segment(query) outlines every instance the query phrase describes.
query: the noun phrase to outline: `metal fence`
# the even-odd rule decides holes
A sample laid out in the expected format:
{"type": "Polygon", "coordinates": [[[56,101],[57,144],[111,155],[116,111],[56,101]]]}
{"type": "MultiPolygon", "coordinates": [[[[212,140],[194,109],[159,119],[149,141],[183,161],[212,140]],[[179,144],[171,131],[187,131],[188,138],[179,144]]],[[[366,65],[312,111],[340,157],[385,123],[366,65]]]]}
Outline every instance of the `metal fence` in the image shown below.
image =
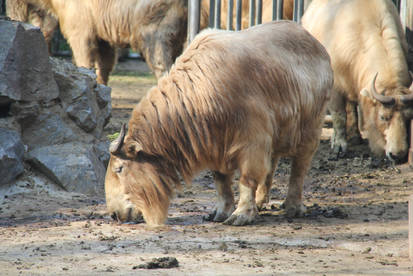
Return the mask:
{"type": "MultiPolygon", "coordinates": [[[[251,26],[262,23],[263,5],[263,0],[228,0],[228,4],[227,7],[222,7],[222,0],[202,0],[203,1],[209,1],[209,27],[214,28],[221,28],[221,8],[227,8],[227,24],[226,29],[231,30],[241,30],[242,14],[242,1],[249,1],[249,26],[251,26]],[[234,1],[235,3],[235,29],[233,25],[234,15],[234,1]]],[[[199,31],[200,27],[201,0],[193,0],[189,0],[188,15],[188,40],[191,42],[199,31]]],[[[272,20],[281,20],[283,17],[283,12],[284,0],[272,0],[272,20]]],[[[305,2],[310,2],[307,0],[294,0],[293,20],[299,23],[304,12],[305,2]]]]}

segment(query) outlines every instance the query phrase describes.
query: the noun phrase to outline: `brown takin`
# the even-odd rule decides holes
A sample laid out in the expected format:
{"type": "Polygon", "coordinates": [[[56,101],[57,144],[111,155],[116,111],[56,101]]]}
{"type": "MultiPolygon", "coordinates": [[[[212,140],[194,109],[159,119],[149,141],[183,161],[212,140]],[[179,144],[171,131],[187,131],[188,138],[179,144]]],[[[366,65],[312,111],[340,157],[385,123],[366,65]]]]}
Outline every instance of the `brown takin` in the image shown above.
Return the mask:
{"type": "Polygon", "coordinates": [[[150,68],[158,78],[170,68],[177,56],[181,54],[186,37],[187,21],[187,0],[108,0],[104,1],[98,0],[73,0],[69,1],[59,0],[21,0],[58,18],[62,33],[67,40],[72,50],[75,64],[80,67],[96,68],[97,78],[98,83],[107,84],[109,74],[113,68],[115,61],[115,48],[129,46],[142,54],[150,68]]]}
{"type": "Polygon", "coordinates": [[[51,41],[53,37],[53,34],[58,25],[58,20],[48,13],[44,10],[29,4],[27,4],[26,0],[6,0],[6,10],[7,16],[14,20],[18,21],[29,22],[35,26],[40,28],[44,36],[49,49],[49,53],[51,53],[51,41]]]}
{"type": "Polygon", "coordinates": [[[252,222],[257,214],[257,207],[268,201],[268,191],[271,185],[275,167],[280,157],[285,156],[293,158],[288,194],[284,204],[288,216],[299,216],[305,209],[302,201],[303,181],[319,142],[326,106],[333,83],[333,75],[328,55],[322,45],[300,26],[293,22],[279,21],[256,26],[240,32],[218,31],[205,31],[198,35],[179,58],[171,69],[133,110],[127,134],[123,128],[120,135],[110,146],[111,157],[105,180],[106,201],[109,212],[120,221],[134,220],[141,212],[147,224],[156,225],[165,223],[169,203],[175,187],[179,185],[179,175],[188,183],[196,173],[207,168],[214,172],[218,201],[209,219],[232,225],[244,225],[252,222]],[[232,189],[232,178],[237,169],[240,173],[240,199],[236,210],[232,189]]]}
{"type": "Polygon", "coordinates": [[[408,89],[411,82],[406,61],[407,45],[404,34],[396,8],[391,0],[352,0],[338,1],[314,0],[309,6],[302,19],[302,25],[325,46],[330,55],[335,79],[334,88],[329,106],[333,121],[334,133],[332,140],[332,146],[336,153],[347,151],[348,140],[353,137],[346,137],[346,118],[357,116],[357,104],[359,109],[358,116],[359,127],[355,119],[353,125],[348,128],[347,132],[358,133],[357,128],[368,140],[372,152],[378,155],[385,155],[393,161],[402,161],[408,152],[406,121],[413,117],[413,91],[408,89]],[[350,106],[347,110],[351,112],[346,113],[346,105],[350,106]]]}

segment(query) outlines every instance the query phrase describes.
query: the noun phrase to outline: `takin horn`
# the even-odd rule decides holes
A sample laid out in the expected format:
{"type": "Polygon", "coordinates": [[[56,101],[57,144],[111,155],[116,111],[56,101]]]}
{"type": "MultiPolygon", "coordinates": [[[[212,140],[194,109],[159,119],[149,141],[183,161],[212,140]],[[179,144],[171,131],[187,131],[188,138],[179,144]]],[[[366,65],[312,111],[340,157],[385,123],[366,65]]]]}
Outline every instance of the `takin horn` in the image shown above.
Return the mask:
{"type": "Polygon", "coordinates": [[[122,146],[126,132],[125,130],[126,128],[126,124],[122,124],[121,130],[119,135],[110,145],[109,149],[110,153],[114,154],[118,153],[120,149],[122,146]]]}
{"type": "Polygon", "coordinates": [[[377,72],[373,79],[371,87],[372,95],[376,100],[383,104],[387,105],[391,105],[395,104],[395,98],[391,96],[387,96],[379,94],[376,89],[375,84],[378,74],[377,72]]]}

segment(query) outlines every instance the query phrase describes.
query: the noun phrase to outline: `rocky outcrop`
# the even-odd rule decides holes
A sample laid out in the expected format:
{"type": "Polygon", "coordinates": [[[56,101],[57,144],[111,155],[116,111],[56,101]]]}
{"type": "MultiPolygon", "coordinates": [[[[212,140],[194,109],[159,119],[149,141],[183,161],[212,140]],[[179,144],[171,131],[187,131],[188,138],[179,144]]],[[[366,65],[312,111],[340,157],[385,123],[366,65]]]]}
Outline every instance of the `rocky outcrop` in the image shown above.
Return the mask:
{"type": "Polygon", "coordinates": [[[108,158],[107,147],[108,143],[102,135],[103,129],[111,116],[111,88],[97,84],[95,72],[84,68],[78,68],[69,62],[49,57],[46,45],[40,30],[30,25],[12,21],[0,20],[0,90],[0,148],[0,185],[9,184],[24,171],[24,163],[46,176],[54,183],[69,191],[91,194],[103,194],[104,177],[108,158]]]}
{"type": "Polygon", "coordinates": [[[8,183],[14,179],[24,171],[23,163],[24,147],[20,138],[19,134],[15,131],[3,128],[0,128],[0,185],[8,183]]]}

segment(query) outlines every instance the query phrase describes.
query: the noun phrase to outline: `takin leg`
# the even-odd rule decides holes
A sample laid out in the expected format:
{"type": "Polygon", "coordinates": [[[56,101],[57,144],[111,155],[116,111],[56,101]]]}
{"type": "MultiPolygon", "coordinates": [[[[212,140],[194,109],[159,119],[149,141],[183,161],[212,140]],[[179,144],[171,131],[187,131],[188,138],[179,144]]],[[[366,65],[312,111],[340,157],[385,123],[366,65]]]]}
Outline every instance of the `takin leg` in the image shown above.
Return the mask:
{"type": "Polygon", "coordinates": [[[84,67],[90,69],[94,67],[95,60],[97,53],[97,48],[96,41],[87,35],[82,36],[72,35],[67,36],[65,31],[64,33],[72,50],[74,63],[79,67],[84,67]]]}
{"type": "Polygon", "coordinates": [[[297,149],[298,154],[292,158],[292,166],[288,190],[287,197],[283,205],[287,217],[300,217],[305,213],[306,209],[302,202],[302,198],[303,190],[304,179],[310,167],[313,156],[318,146],[318,141],[319,140],[315,139],[308,142],[308,143],[297,149]]]}
{"type": "Polygon", "coordinates": [[[258,185],[256,193],[256,204],[258,208],[259,209],[263,208],[264,205],[269,202],[269,192],[271,188],[273,180],[274,173],[280,157],[276,156],[272,158],[271,163],[271,168],[269,173],[266,178],[264,185],[258,185]]]}
{"type": "Polygon", "coordinates": [[[96,66],[97,82],[101,84],[107,85],[108,79],[109,79],[109,75],[113,68],[116,60],[116,51],[108,42],[101,40],[98,43],[98,47],[96,59],[96,66]]]}
{"type": "Polygon", "coordinates": [[[333,134],[331,138],[331,147],[336,155],[339,156],[340,152],[342,154],[346,153],[347,149],[346,130],[346,100],[343,94],[339,93],[338,91],[334,90],[330,99],[328,107],[331,114],[333,125],[333,130],[334,128],[333,134]]]}
{"type": "Polygon", "coordinates": [[[214,172],[214,176],[217,193],[217,203],[212,213],[209,214],[206,218],[207,221],[221,222],[225,221],[233,212],[235,209],[233,192],[232,191],[232,183],[233,173],[227,174],[222,174],[218,172],[214,172]]]}
{"type": "Polygon", "coordinates": [[[352,102],[348,101],[346,103],[346,115],[347,113],[346,122],[346,126],[347,140],[350,145],[353,144],[353,145],[360,144],[362,140],[360,134],[358,127],[358,122],[357,103],[352,102]]]}
{"type": "MultiPolygon", "coordinates": [[[[256,191],[258,186],[265,185],[266,178],[270,171],[271,165],[271,156],[268,156],[268,152],[255,148],[251,148],[249,154],[245,155],[248,159],[241,162],[240,169],[240,175],[239,188],[240,196],[237,208],[232,214],[223,224],[238,226],[249,224],[254,221],[258,212],[255,200],[256,191]]],[[[262,148],[269,149],[270,146],[262,148]]],[[[267,145],[271,144],[269,141],[267,145]]]]}

